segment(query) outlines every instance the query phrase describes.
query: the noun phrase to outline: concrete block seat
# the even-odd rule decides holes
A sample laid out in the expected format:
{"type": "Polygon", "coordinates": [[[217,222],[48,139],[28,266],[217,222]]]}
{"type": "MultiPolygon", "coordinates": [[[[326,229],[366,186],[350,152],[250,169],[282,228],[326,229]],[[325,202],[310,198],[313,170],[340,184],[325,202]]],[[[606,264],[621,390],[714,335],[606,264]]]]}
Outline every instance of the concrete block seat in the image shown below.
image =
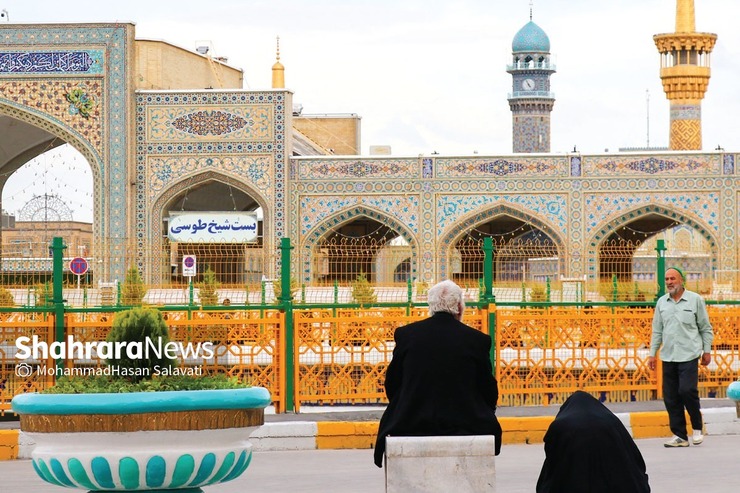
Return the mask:
{"type": "Polygon", "coordinates": [[[495,491],[495,438],[491,435],[477,435],[475,436],[424,436],[386,437],[385,468],[387,493],[433,493],[437,492],[474,493],[495,491]]]}

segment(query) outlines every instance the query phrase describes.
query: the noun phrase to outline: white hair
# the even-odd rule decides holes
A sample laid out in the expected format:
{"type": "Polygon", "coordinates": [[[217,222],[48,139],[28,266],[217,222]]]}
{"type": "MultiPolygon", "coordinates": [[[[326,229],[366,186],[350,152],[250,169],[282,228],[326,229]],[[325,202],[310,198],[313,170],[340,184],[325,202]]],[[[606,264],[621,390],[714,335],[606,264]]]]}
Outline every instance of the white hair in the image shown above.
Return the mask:
{"type": "Polygon", "coordinates": [[[450,280],[445,280],[433,286],[428,293],[428,302],[430,315],[439,312],[446,312],[460,317],[464,308],[464,298],[462,289],[457,284],[450,280]]]}

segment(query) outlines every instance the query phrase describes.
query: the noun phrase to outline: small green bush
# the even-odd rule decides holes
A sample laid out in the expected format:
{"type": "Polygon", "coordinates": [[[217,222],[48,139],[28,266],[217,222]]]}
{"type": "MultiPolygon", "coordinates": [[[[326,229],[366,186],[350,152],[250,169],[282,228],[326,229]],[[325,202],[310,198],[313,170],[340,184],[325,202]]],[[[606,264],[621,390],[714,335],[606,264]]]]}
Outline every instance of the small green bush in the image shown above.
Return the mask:
{"type": "Polygon", "coordinates": [[[9,290],[4,287],[0,287],[0,306],[6,307],[10,307],[15,306],[15,302],[14,298],[12,294],[9,290]]]}
{"type": "Polygon", "coordinates": [[[377,297],[374,290],[369,281],[363,272],[361,272],[352,284],[352,297],[355,302],[360,304],[363,307],[371,305],[377,301],[377,297]]]}
{"type": "Polygon", "coordinates": [[[199,285],[199,294],[200,304],[203,306],[214,306],[218,304],[218,295],[217,290],[220,284],[217,279],[215,272],[209,267],[204,272],[202,281],[199,285]]]}
{"type": "MultiPolygon", "coordinates": [[[[161,313],[157,309],[137,307],[117,313],[113,321],[112,328],[106,339],[109,343],[124,342],[129,343],[138,342],[146,347],[149,340],[156,346],[160,343],[163,348],[169,341],[169,331],[161,313]]],[[[128,375],[132,381],[138,381],[156,374],[156,366],[160,371],[174,367],[177,362],[173,359],[168,358],[163,350],[159,356],[155,351],[150,350],[148,356],[144,353],[132,359],[123,351],[118,359],[114,358],[107,359],[106,363],[111,366],[117,367],[120,373],[128,375]]]]}
{"type": "Polygon", "coordinates": [[[535,287],[531,288],[530,293],[530,302],[547,302],[547,294],[545,289],[536,285],[535,287]]]}
{"type": "Polygon", "coordinates": [[[142,304],[142,301],[146,293],[146,290],[142,278],[138,269],[136,266],[132,266],[128,270],[124,281],[122,285],[121,294],[121,304],[128,306],[137,306],[142,304]]]}
{"type": "Polygon", "coordinates": [[[47,282],[36,285],[34,288],[35,306],[39,307],[48,306],[52,305],[53,291],[51,282],[47,281],[47,282]]]}

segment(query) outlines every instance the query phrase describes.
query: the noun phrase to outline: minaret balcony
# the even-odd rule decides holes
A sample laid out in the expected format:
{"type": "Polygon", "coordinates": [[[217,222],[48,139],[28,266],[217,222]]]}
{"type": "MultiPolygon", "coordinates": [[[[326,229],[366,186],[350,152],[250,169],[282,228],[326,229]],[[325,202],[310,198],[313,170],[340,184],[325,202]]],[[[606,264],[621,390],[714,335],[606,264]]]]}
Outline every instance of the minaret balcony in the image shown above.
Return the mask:
{"type": "Polygon", "coordinates": [[[530,62],[521,61],[508,65],[507,66],[507,72],[530,70],[542,70],[552,72],[556,72],[556,65],[548,61],[542,62],[528,61],[530,62]]]}

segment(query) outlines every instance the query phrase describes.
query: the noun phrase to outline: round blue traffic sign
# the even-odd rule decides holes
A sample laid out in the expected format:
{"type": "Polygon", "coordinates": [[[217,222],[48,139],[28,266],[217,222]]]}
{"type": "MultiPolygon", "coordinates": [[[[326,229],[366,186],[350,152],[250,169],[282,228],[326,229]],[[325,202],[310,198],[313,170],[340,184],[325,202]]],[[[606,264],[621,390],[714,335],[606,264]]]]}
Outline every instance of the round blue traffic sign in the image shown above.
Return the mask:
{"type": "Polygon", "coordinates": [[[192,268],[195,264],[195,258],[192,256],[185,256],[183,260],[183,264],[188,268],[192,268]]]}
{"type": "Polygon", "coordinates": [[[83,275],[87,272],[89,266],[87,260],[81,257],[76,257],[71,260],[69,266],[70,271],[78,276],[83,275]]]}

